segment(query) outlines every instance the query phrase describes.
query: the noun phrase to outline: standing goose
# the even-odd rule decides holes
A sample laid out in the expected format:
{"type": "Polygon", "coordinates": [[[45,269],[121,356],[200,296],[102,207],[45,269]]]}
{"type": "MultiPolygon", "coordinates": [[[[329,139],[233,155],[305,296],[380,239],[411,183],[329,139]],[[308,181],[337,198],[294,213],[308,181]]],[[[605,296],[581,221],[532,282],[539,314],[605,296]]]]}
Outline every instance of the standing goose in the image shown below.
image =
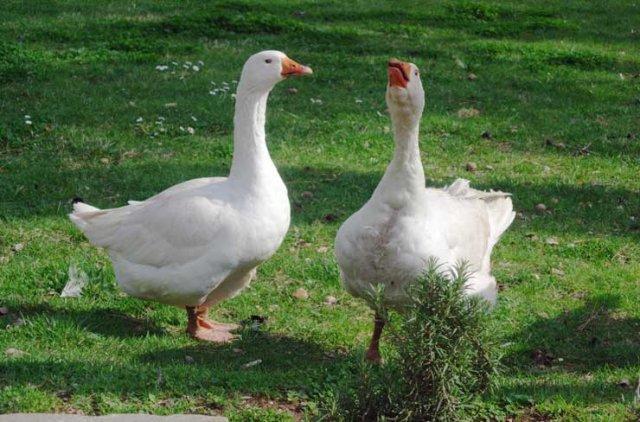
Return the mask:
{"type": "MultiPolygon", "coordinates": [[[[418,68],[413,64],[392,59],[388,64],[388,82],[386,100],[394,128],[395,152],[391,162],[369,201],[340,227],[336,237],[335,250],[343,284],[348,292],[358,297],[370,300],[373,286],[384,285],[384,305],[397,308],[408,302],[406,286],[423,272],[430,258],[435,258],[446,270],[463,260],[469,263],[472,274],[466,288],[467,293],[481,296],[491,303],[495,303],[497,293],[496,282],[490,271],[490,255],[501,234],[508,228],[515,216],[509,194],[500,192],[485,192],[471,189],[467,180],[459,179],[445,189],[425,188],[425,179],[419,151],[419,126],[425,100],[418,68]]],[[[376,314],[373,335],[365,358],[374,362],[380,362],[379,341],[385,321],[376,314]]]]}
{"type": "Polygon", "coordinates": [[[237,90],[234,121],[234,152],[229,176],[194,179],[174,186],[144,201],[117,208],[101,210],[81,202],[75,204],[70,219],[94,245],[105,248],[110,256],[118,282],[124,291],[133,296],[186,308],[188,319],[187,333],[198,339],[214,342],[229,342],[236,336],[230,333],[237,325],[215,323],[207,317],[210,306],[237,294],[249,284],[259,264],[272,256],[281,244],[290,224],[290,206],[286,188],[268,152],[265,137],[265,112],[269,93],[276,84],[289,76],[312,74],[312,69],[297,63],[279,51],[263,51],[250,57],[244,65],[237,90]]]}

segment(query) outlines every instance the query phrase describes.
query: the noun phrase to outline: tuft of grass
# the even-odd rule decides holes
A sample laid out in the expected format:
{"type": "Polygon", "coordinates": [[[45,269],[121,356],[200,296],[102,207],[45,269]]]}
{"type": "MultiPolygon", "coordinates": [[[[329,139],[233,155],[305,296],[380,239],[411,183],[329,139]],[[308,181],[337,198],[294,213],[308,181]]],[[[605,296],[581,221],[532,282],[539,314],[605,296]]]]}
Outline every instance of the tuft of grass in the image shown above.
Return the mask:
{"type": "Polygon", "coordinates": [[[457,420],[469,415],[480,395],[490,389],[493,377],[497,372],[499,362],[494,341],[489,332],[487,305],[482,299],[466,295],[463,288],[471,276],[464,264],[446,273],[436,261],[432,259],[428,264],[423,275],[407,289],[411,301],[404,310],[388,315],[390,351],[386,362],[381,366],[365,364],[357,366],[357,371],[331,405],[326,407],[327,415],[332,418],[350,420],[382,420],[386,419],[402,421],[425,420],[457,420]]]}

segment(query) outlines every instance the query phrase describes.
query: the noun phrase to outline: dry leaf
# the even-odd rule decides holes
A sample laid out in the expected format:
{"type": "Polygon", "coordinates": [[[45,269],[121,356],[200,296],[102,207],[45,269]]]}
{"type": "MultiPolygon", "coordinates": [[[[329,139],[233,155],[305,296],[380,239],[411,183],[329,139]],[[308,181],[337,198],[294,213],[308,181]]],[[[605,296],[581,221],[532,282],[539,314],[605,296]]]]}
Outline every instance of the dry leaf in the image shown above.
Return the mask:
{"type": "Polygon", "coordinates": [[[247,363],[243,365],[243,368],[249,368],[260,364],[263,361],[260,359],[258,359],[247,363]]]}
{"type": "Polygon", "coordinates": [[[470,108],[463,108],[459,109],[457,113],[458,117],[463,118],[469,118],[476,117],[480,115],[480,110],[472,107],[470,108]]]}
{"type": "Polygon", "coordinates": [[[26,354],[21,350],[14,348],[7,348],[5,351],[5,355],[8,357],[20,357],[26,354]]]}
{"type": "Polygon", "coordinates": [[[557,239],[553,237],[550,237],[545,240],[545,242],[546,244],[554,246],[559,245],[559,243],[557,239]]]}

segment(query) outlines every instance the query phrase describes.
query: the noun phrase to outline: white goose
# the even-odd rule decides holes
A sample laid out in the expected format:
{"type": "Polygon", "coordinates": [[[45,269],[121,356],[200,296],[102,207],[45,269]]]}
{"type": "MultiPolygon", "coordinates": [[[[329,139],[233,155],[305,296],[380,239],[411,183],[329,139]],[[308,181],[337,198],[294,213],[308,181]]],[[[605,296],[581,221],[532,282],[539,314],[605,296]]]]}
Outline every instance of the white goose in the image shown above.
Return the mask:
{"type": "MultiPolygon", "coordinates": [[[[341,226],[336,236],[335,251],[344,287],[355,296],[369,300],[373,286],[384,284],[384,302],[386,306],[399,307],[407,301],[406,286],[420,275],[430,258],[436,258],[443,268],[449,268],[462,260],[469,262],[473,274],[466,287],[468,293],[482,296],[491,303],[496,302],[496,282],[490,272],[490,254],[501,234],[509,227],[515,215],[509,195],[501,192],[484,192],[471,189],[467,180],[459,179],[445,189],[425,189],[425,179],[419,151],[419,126],[424,104],[424,92],[417,67],[413,64],[392,60],[388,64],[389,81],[385,97],[394,127],[395,152],[393,158],[370,200],[341,226]]],[[[380,362],[379,341],[384,322],[380,316],[376,315],[373,334],[366,358],[375,362],[380,362]]]]}
{"type": "Polygon", "coordinates": [[[289,76],[311,74],[313,70],[297,63],[279,51],[263,51],[250,57],[244,65],[237,90],[234,123],[234,153],[229,176],[194,179],[174,186],[144,201],[119,208],[101,210],[81,202],[75,204],[70,218],[95,246],[104,247],[110,255],[118,282],[124,291],[133,296],[186,308],[188,316],[188,333],[198,339],[215,342],[227,342],[236,337],[229,332],[238,326],[230,324],[220,324],[208,319],[207,314],[211,306],[238,293],[250,283],[259,264],[273,255],[282,242],[290,224],[290,207],[286,187],[269,155],[265,138],[265,112],[269,93],[277,83],[289,76]]]}

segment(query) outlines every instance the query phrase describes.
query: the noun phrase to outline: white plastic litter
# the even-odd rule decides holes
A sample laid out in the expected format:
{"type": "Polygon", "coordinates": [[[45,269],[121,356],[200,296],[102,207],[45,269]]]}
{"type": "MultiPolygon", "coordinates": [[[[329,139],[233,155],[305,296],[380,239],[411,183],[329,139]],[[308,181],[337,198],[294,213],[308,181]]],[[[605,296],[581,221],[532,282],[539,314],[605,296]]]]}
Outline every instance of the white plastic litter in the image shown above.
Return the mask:
{"type": "Polygon", "coordinates": [[[88,275],[74,264],[70,264],[68,272],[69,280],[61,293],[60,297],[80,297],[83,289],[86,284],[88,280],[88,275]]]}

